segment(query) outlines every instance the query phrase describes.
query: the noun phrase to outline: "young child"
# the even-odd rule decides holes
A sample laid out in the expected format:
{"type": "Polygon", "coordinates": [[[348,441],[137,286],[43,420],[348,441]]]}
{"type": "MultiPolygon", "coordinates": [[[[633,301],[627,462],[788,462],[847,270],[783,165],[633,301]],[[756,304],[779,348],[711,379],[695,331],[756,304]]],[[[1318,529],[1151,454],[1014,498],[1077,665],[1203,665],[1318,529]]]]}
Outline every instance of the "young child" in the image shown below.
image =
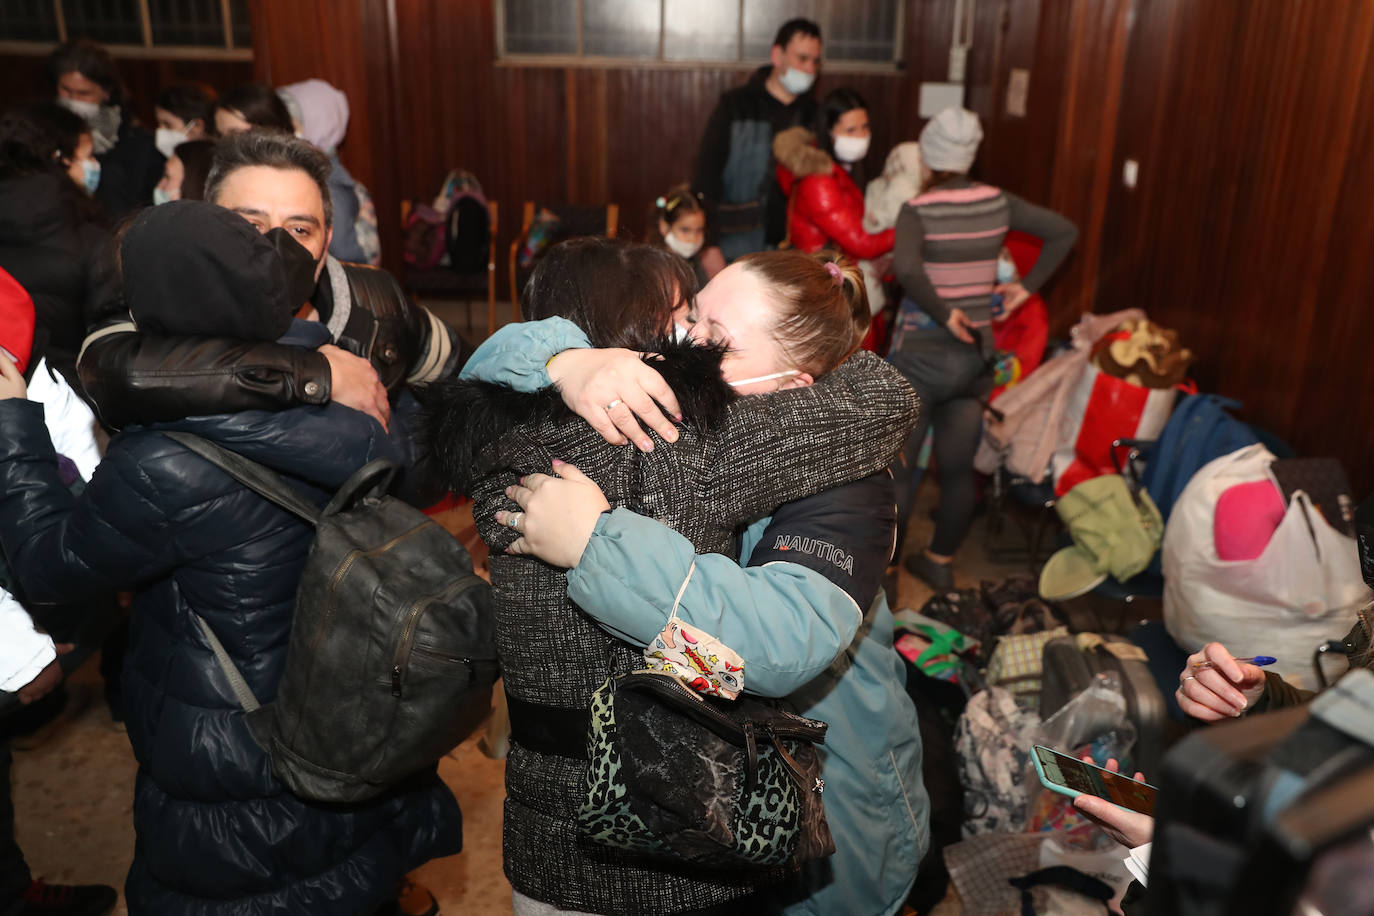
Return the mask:
{"type": "Polygon", "coordinates": [[[698,196],[691,191],[690,186],[684,183],[671,188],[666,195],[657,198],[654,205],[654,219],[645,241],[649,244],[671,250],[689,262],[692,266],[700,288],[704,286],[708,278],[698,256],[704,243],[706,226],[705,213],[698,196]]]}

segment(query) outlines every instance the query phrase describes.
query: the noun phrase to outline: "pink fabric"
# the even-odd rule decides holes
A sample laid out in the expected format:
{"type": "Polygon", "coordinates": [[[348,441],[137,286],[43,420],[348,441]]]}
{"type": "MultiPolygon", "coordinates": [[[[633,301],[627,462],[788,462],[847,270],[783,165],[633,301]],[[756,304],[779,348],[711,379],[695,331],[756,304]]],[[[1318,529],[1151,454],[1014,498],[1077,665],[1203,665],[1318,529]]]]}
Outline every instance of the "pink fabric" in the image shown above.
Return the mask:
{"type": "Polygon", "coordinates": [[[946,203],[965,203],[978,201],[991,198],[1001,193],[1000,189],[994,186],[978,184],[973,187],[932,191],[919,195],[908,203],[916,206],[946,203]]]}
{"type": "Polygon", "coordinates": [[[1272,482],[1266,479],[1237,484],[1222,492],[1214,512],[1214,544],[1218,559],[1224,561],[1242,561],[1256,559],[1262,554],[1285,515],[1286,507],[1282,495],[1272,482]]]}

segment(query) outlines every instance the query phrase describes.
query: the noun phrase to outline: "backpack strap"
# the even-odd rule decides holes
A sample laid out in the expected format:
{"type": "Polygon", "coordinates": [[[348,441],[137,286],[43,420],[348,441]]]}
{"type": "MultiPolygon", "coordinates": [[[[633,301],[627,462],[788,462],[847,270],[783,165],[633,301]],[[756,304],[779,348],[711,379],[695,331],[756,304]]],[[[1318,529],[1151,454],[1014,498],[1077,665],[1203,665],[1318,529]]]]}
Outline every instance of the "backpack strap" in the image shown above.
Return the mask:
{"type": "Polygon", "coordinates": [[[205,619],[194,612],[190,612],[209,644],[220,668],[229,682],[232,690],[241,707],[247,712],[254,712],[261,706],[242,674],[234,664],[227,651],[205,619]]]}
{"type": "Polygon", "coordinates": [[[279,475],[258,463],[194,434],[176,431],[163,431],[163,435],[172,439],[224,471],[240,483],[284,509],[300,517],[312,525],[317,525],[321,512],[308,500],[283,480],[279,475]]]}

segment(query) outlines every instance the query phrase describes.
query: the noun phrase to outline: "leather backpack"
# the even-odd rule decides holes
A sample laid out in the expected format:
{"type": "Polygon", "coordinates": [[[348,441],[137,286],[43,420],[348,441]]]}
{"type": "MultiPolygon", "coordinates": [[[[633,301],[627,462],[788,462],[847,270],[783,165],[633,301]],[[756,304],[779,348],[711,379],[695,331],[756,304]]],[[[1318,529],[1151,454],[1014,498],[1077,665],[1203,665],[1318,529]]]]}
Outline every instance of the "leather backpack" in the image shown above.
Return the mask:
{"type": "Polygon", "coordinates": [[[251,731],[270,756],[275,776],[296,795],[316,802],[347,803],[363,801],[432,766],[486,718],[497,670],[491,587],[474,573],[470,555],[451,534],[413,507],[385,493],[396,468],[389,460],[374,460],[354,474],[321,511],[272,470],[187,432],[166,432],[168,436],[216,466],[247,487],[314,526],[317,532],[299,583],[285,666],[276,697],[264,704],[257,699],[205,619],[195,618],[248,719],[251,731]]]}

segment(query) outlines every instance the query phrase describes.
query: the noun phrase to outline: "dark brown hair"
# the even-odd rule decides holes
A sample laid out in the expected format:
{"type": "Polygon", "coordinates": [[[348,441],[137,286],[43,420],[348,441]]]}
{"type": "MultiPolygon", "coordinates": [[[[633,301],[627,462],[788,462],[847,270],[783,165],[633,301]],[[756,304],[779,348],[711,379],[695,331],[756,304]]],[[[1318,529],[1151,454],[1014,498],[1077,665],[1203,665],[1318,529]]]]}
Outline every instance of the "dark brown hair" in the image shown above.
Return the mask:
{"type": "Polygon", "coordinates": [[[322,197],[326,231],[332,226],[332,200],[327,185],[333,167],[327,157],[305,140],[277,131],[254,129],[233,134],[217,141],[209,174],[205,182],[204,199],[215,203],[221,186],[229,175],[241,168],[253,166],[262,166],[283,170],[299,170],[309,176],[317,186],[322,197]]]}
{"type": "Polygon", "coordinates": [[[817,377],[834,369],[857,350],[871,322],[871,317],[863,276],[856,264],[838,253],[826,251],[811,255],[793,249],[748,254],[735,261],[766,285],[777,310],[775,336],[788,362],[794,367],[817,377]]]}
{"type": "Polygon", "coordinates": [[[175,147],[174,154],[182,163],[184,172],[180,192],[182,200],[204,200],[206,182],[212,166],[215,150],[215,142],[208,140],[194,140],[181,143],[175,147]]]}
{"type": "Polygon", "coordinates": [[[704,212],[700,199],[700,195],[693,192],[689,184],[683,183],[673,187],[664,195],[655,200],[652,219],[645,238],[646,243],[662,248],[666,247],[657,224],[662,219],[671,228],[681,217],[694,213],[704,212]]]}
{"type": "Polygon", "coordinates": [[[162,89],[156,99],[156,106],[165,110],[189,125],[191,121],[200,121],[205,131],[210,134],[214,132],[213,116],[216,94],[212,88],[202,83],[178,83],[162,89]]]}
{"type": "Polygon", "coordinates": [[[695,298],[695,278],[689,264],[667,250],[617,239],[590,237],[567,240],[552,247],[541,257],[522,295],[522,311],[531,321],[556,316],[570,320],[586,333],[592,347],[653,350],[666,334],[675,309],[685,300],[690,306],[695,298]]]}
{"type": "Polygon", "coordinates": [[[48,77],[55,89],[61,76],[74,71],[96,84],[109,94],[108,104],[119,106],[123,104],[123,87],[112,57],[103,46],[88,39],[77,39],[67,41],[52,51],[47,58],[48,77]]]}
{"type": "Polygon", "coordinates": [[[271,86],[259,83],[245,83],[234,87],[218,101],[217,108],[223,108],[239,115],[255,128],[280,131],[290,134],[294,133],[294,124],[285,103],[271,86]]]}

